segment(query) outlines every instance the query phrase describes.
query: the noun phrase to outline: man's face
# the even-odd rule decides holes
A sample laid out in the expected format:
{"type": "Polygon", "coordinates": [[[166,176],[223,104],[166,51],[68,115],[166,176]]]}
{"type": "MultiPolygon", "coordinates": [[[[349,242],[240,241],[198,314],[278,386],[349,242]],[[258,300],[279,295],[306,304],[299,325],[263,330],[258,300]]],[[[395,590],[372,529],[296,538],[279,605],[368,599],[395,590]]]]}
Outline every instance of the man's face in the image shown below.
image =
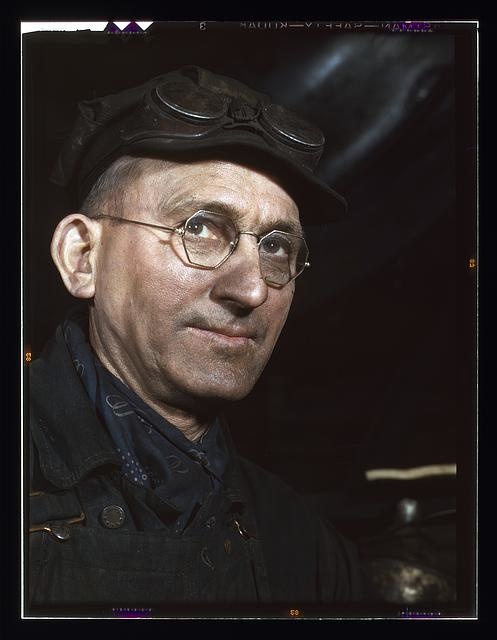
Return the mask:
{"type": "MultiPolygon", "coordinates": [[[[266,365],[287,317],[294,293],[294,282],[280,288],[268,286],[261,277],[256,237],[243,234],[235,251],[223,265],[213,270],[198,268],[188,263],[179,235],[134,225],[102,221],[101,243],[98,250],[94,304],[91,316],[91,336],[93,344],[99,344],[119,377],[137,391],[154,400],[186,407],[198,402],[240,399],[249,393],[266,365]]],[[[297,206],[285,190],[267,175],[231,162],[211,160],[188,164],[158,163],[132,186],[124,199],[123,217],[176,227],[199,209],[229,214],[238,229],[263,234],[286,223],[300,230],[297,206]]]]}

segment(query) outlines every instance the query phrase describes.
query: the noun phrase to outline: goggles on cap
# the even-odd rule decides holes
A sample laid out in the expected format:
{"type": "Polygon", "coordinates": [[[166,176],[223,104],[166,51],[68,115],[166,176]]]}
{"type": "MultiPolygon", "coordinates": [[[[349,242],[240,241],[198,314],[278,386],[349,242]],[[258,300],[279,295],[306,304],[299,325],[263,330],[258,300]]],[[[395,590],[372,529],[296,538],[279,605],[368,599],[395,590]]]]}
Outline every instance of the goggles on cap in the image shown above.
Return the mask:
{"type": "Polygon", "coordinates": [[[286,187],[295,192],[298,198],[309,203],[304,219],[325,222],[342,217],[347,207],[346,200],[313,174],[324,149],[325,138],[320,129],[285,107],[272,102],[269,96],[255,91],[238,81],[195,66],[188,66],[152,79],[144,84],[115,94],[79,103],[79,117],[68,140],[62,149],[52,176],[54,183],[72,188],[81,203],[101,173],[119,156],[127,154],[143,157],[171,157],[183,152],[218,154],[274,173],[284,179],[286,187]]]}
{"type": "MultiPolygon", "coordinates": [[[[313,168],[322,152],[325,140],[321,131],[292,112],[282,106],[270,103],[264,104],[249,104],[239,97],[230,98],[225,95],[215,93],[197,85],[193,85],[189,79],[183,76],[169,78],[153,88],[144,109],[149,112],[152,105],[156,108],[151,110],[156,114],[158,110],[163,119],[158,123],[152,119],[153,128],[165,129],[170,136],[199,138],[206,136],[219,129],[244,129],[259,132],[263,137],[269,135],[273,143],[286,145],[299,152],[308,154],[309,165],[313,168]],[[184,126],[174,126],[170,119],[171,117],[181,120],[184,126]]],[[[144,118],[143,124],[151,125],[144,118]]]]}
{"type": "Polygon", "coordinates": [[[226,88],[212,79],[221,77],[213,74],[203,75],[212,82],[209,87],[198,84],[191,79],[197,71],[197,67],[187,67],[158,78],[149,85],[137,107],[127,116],[118,120],[100,135],[84,160],[82,170],[88,182],[100,168],[100,161],[122,146],[139,149],[145,145],[148,149],[153,140],[177,150],[208,147],[213,140],[217,146],[239,144],[258,147],[261,141],[254,143],[254,133],[265,142],[267,146],[288,156],[312,172],[315,168],[323,151],[325,140],[322,131],[285,107],[270,102],[268,97],[263,94],[252,92],[241,95],[236,90],[241,84],[231,80],[233,87],[226,88]]]}

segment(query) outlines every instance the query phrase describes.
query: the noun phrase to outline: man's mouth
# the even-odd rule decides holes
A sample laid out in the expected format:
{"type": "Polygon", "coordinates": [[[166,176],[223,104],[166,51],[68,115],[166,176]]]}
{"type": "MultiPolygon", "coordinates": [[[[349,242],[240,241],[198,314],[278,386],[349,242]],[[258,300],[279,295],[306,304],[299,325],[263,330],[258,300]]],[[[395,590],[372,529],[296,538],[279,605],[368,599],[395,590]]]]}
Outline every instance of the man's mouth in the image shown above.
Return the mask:
{"type": "Polygon", "coordinates": [[[245,328],[226,325],[212,326],[203,325],[199,324],[199,325],[190,326],[189,329],[201,336],[207,339],[211,339],[224,344],[234,346],[246,346],[252,343],[256,340],[256,333],[245,328]]]}

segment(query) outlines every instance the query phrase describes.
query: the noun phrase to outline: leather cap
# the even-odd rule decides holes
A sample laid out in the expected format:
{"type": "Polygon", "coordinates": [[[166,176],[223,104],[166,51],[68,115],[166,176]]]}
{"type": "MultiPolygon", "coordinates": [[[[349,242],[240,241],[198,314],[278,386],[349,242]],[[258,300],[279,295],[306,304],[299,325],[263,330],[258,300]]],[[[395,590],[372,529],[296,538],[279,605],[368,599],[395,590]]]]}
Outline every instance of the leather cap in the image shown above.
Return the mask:
{"type": "Polygon", "coordinates": [[[154,78],[139,86],[105,97],[81,101],[78,105],[78,116],[71,133],[61,150],[51,177],[52,182],[69,189],[79,206],[99,176],[114,160],[123,155],[192,159],[199,157],[230,159],[267,172],[275,177],[297,202],[303,225],[321,224],[342,218],[347,210],[346,200],[314,174],[324,147],[324,136],[319,129],[285,107],[273,103],[268,95],[257,92],[238,81],[195,66],[188,66],[154,78]]]}

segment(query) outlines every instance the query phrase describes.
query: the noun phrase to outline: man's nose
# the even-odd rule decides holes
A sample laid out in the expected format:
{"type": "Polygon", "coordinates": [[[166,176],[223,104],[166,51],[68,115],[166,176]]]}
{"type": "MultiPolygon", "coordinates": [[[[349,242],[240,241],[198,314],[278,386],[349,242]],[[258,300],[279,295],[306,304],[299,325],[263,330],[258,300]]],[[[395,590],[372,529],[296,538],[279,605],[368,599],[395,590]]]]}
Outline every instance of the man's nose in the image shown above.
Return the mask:
{"type": "Polygon", "coordinates": [[[261,272],[257,238],[247,233],[241,233],[238,243],[233,253],[224,264],[215,271],[217,277],[213,292],[218,299],[232,302],[241,308],[256,308],[264,303],[268,295],[268,287],[262,276],[261,272]]]}

